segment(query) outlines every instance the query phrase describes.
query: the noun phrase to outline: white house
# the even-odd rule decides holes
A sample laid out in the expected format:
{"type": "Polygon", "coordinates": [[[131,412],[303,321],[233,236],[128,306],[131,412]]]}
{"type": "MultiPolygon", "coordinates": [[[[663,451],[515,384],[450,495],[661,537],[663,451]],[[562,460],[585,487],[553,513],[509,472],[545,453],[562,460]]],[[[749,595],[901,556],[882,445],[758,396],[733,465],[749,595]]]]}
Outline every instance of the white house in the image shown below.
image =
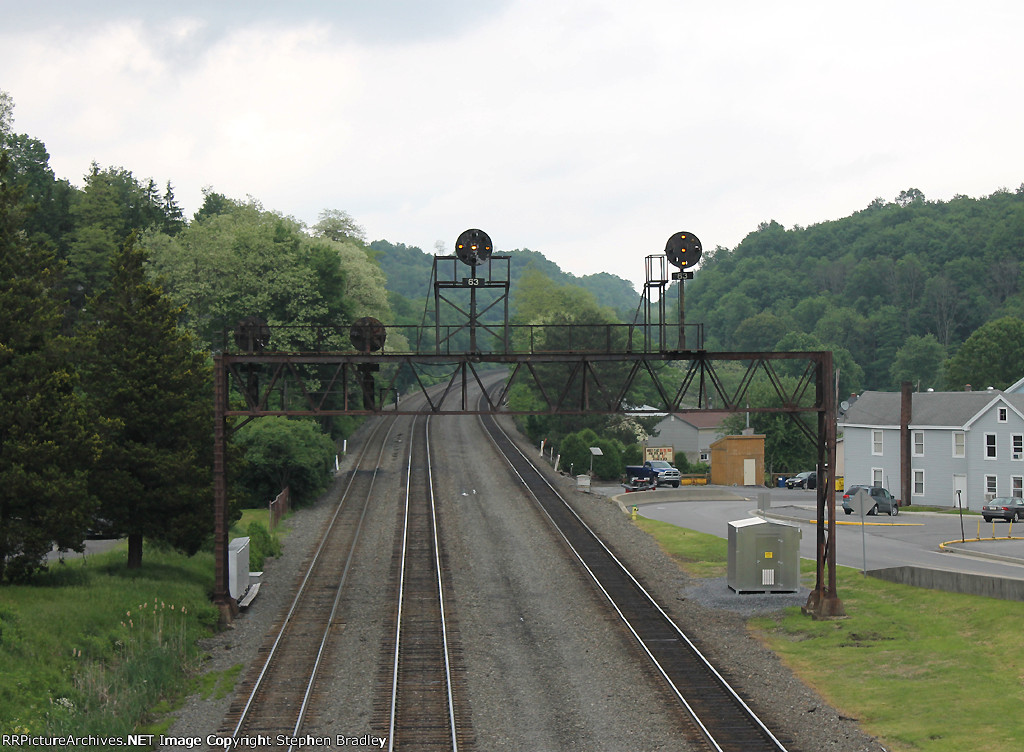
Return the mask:
{"type": "MultiPolygon", "coordinates": [[[[997,496],[1024,496],[1024,393],[995,390],[980,391],[918,392],[912,394],[912,413],[910,418],[912,503],[956,506],[958,493],[964,507],[977,510],[990,498],[997,496]]],[[[883,485],[900,496],[900,392],[864,392],[839,421],[839,427],[844,436],[845,488],[858,484],[883,485]]]]}

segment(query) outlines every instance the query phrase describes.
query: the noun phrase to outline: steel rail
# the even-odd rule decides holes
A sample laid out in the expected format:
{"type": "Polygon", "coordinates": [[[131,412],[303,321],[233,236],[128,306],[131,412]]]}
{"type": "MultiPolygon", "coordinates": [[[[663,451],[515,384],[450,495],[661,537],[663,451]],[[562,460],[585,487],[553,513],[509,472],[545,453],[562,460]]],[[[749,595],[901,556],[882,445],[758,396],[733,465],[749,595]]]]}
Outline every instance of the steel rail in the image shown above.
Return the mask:
{"type": "MultiPolygon", "coordinates": [[[[288,632],[294,616],[306,594],[307,588],[357,476],[354,470],[350,475],[347,485],[313,556],[287,613],[280,627],[231,734],[232,739],[237,738],[249,716],[279,649],[288,632]]],[[[351,542],[342,576],[337,586],[333,605],[307,685],[291,737],[297,737],[307,711],[312,690],[347,577],[352,557],[358,541],[373,488],[387,444],[387,440],[397,421],[392,420],[376,422],[355,463],[356,467],[362,466],[371,445],[371,441],[386,423],[388,427],[382,440],[368,490],[364,497],[358,525],[351,542]]]]}
{"type": "MultiPolygon", "coordinates": [[[[433,579],[436,589],[440,621],[441,651],[444,667],[444,678],[451,752],[458,752],[458,734],[452,685],[451,650],[449,640],[445,607],[440,542],[438,534],[437,509],[434,491],[432,460],[430,450],[430,417],[423,426],[424,434],[426,481],[426,493],[429,503],[429,518],[430,536],[433,552],[433,565],[437,576],[433,579]]],[[[397,721],[399,706],[401,662],[403,645],[402,634],[404,626],[407,566],[409,557],[410,521],[413,493],[413,476],[414,456],[417,450],[416,424],[414,420],[413,439],[409,445],[400,560],[398,577],[397,612],[395,629],[390,708],[389,712],[388,749],[393,752],[398,734],[397,721]]],[[[411,531],[416,535],[425,531],[411,531]]]]}
{"type": "MultiPolygon", "coordinates": [[[[523,475],[500,445],[488,425],[489,422],[565,508],[592,540],[627,578],[635,588],[684,644],[704,669],[710,673],[720,687],[761,734],[768,744],[764,749],[776,752],[786,752],[786,748],[682,630],[675,623],[623,563],[611,551],[593,530],[565,500],[538,469],[533,462],[512,440],[492,416],[480,416],[480,421],[500,454],[505,458],[512,470],[606,598],[655,667],[668,684],[672,692],[682,704],[706,740],[716,752],[730,752],[735,746],[722,746],[715,733],[705,721],[663,664],[653,652],[644,638],[585,557],[554,518],[523,475]]],[[[752,749],[744,744],[743,750],[752,749]]]]}

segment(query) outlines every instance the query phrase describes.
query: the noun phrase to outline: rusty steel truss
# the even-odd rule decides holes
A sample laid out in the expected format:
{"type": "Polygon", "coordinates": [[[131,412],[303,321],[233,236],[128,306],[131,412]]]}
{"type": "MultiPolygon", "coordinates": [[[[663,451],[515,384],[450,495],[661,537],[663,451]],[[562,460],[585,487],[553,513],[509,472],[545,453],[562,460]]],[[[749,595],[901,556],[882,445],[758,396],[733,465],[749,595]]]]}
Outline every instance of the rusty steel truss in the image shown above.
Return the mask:
{"type": "MultiPolygon", "coordinates": [[[[836,591],[835,514],[836,390],[831,352],[716,352],[660,349],[649,353],[650,333],[628,325],[623,330],[614,326],[535,330],[531,327],[503,329],[492,350],[474,340],[474,353],[440,352],[442,339],[434,336],[434,352],[413,352],[413,336],[406,337],[410,350],[374,353],[312,349],[295,352],[225,352],[215,356],[215,601],[229,620],[236,607],[228,592],[227,496],[225,474],[225,444],[231,430],[260,416],[465,415],[499,412],[516,415],[632,414],[637,416],[715,411],[788,414],[817,448],[819,479],[817,491],[817,581],[804,610],[817,617],[840,616],[844,610],[836,591]],[[502,368],[508,376],[502,389],[487,395],[482,410],[469,396],[483,390],[482,375],[502,368]],[[519,386],[528,386],[540,399],[527,408],[508,409],[509,394],[519,386]],[[771,385],[772,406],[749,405],[750,389],[754,383],[771,385]],[[403,399],[410,394],[421,394],[424,401],[403,399]],[[647,398],[642,405],[635,400],[641,394],[647,398]]],[[[332,337],[320,334],[318,341],[333,342],[332,337]]]]}

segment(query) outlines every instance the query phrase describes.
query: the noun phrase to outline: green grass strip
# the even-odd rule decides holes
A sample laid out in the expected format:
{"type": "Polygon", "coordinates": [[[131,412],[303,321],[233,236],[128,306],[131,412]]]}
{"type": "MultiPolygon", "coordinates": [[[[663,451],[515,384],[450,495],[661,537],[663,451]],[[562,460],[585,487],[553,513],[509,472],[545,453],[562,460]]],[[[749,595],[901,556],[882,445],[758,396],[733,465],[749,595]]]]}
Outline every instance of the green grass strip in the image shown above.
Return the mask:
{"type": "MultiPolygon", "coordinates": [[[[799,608],[786,608],[777,615],[750,620],[749,627],[798,675],[845,715],[859,720],[865,731],[878,737],[890,752],[926,751],[933,752],[1015,752],[1024,748],[1024,713],[1019,712],[1024,698],[1024,654],[1020,642],[1024,603],[922,589],[883,582],[842,566],[837,573],[837,589],[848,616],[840,619],[818,621],[802,614],[799,608]]],[[[651,520],[637,520],[637,524],[657,539],[660,545],[692,575],[722,576],[727,562],[727,541],[695,532],[651,520]]],[[[803,562],[805,584],[813,587],[813,562],[803,562]]]]}

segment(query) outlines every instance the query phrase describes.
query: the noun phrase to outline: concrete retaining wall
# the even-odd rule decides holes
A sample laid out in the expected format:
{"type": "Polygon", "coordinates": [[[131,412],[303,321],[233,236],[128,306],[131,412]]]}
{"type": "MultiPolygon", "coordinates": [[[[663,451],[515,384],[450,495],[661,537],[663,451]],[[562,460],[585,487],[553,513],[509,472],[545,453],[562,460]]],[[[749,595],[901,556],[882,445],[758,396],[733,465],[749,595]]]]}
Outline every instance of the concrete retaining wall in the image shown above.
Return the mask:
{"type": "Polygon", "coordinates": [[[927,569],[911,566],[897,567],[867,571],[870,576],[887,581],[943,591],[978,595],[1007,600],[1024,601],[1024,580],[949,571],[927,569]]]}

